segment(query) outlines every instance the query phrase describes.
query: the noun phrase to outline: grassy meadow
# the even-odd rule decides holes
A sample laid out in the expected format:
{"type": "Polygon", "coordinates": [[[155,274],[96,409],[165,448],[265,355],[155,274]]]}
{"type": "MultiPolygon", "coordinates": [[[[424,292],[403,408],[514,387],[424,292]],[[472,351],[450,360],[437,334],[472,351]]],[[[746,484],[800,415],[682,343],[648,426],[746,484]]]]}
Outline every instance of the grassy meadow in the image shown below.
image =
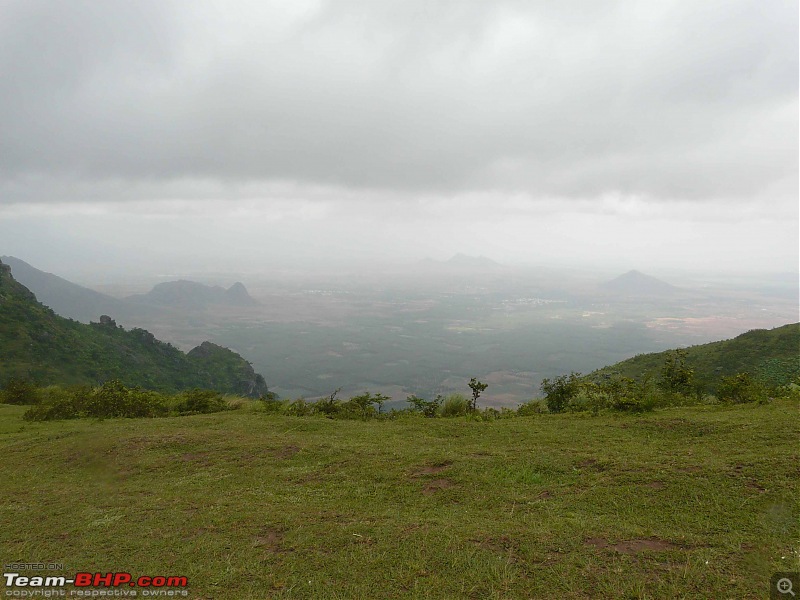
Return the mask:
{"type": "Polygon", "coordinates": [[[797,401],[777,400],[771,403],[681,407],[641,414],[539,415],[483,422],[460,418],[425,419],[415,416],[365,422],[267,414],[256,400],[234,411],[183,417],[35,422],[22,421],[23,406],[0,405],[0,451],[3,457],[3,482],[0,488],[0,553],[5,561],[64,563],[67,576],[76,571],[128,571],[135,575],[188,576],[190,598],[765,598],[772,572],[800,570],[798,511],[800,417],[797,401]]]}

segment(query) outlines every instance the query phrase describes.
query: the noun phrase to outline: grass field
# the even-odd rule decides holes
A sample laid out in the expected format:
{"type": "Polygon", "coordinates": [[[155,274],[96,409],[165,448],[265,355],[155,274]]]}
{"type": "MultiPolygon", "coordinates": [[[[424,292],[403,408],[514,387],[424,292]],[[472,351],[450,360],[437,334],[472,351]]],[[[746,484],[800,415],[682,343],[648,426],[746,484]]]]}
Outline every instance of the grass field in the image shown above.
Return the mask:
{"type": "Polygon", "coordinates": [[[234,412],[158,419],[28,423],[20,419],[25,407],[0,405],[0,450],[3,464],[0,491],[0,558],[5,562],[62,562],[66,571],[128,571],[134,574],[187,576],[190,598],[767,598],[772,572],[800,570],[798,514],[800,415],[796,402],[774,400],[771,404],[676,408],[643,415],[544,415],[487,422],[409,417],[390,421],[357,422],[267,415],[255,401],[234,412]]]}

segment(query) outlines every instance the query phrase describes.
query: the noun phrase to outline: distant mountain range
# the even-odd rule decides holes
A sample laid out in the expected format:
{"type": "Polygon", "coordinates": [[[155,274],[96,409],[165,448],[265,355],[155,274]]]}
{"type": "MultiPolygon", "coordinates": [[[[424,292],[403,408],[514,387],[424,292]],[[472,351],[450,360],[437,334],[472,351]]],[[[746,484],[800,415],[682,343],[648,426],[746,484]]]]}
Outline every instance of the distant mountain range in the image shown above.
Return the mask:
{"type": "Polygon", "coordinates": [[[249,294],[244,285],[238,281],[228,289],[218,286],[211,286],[187,280],[180,280],[157,284],[149,293],[131,296],[125,299],[132,302],[186,309],[202,310],[210,306],[254,306],[259,304],[249,294]]]}
{"type": "Polygon", "coordinates": [[[53,274],[42,271],[15,257],[3,256],[0,260],[10,266],[14,278],[33,292],[42,303],[51,308],[59,315],[86,323],[97,319],[102,315],[109,315],[122,321],[134,321],[142,317],[164,317],[171,308],[186,311],[203,310],[212,306],[228,306],[243,307],[254,306],[259,303],[251,297],[243,284],[238,282],[227,289],[184,280],[158,284],[150,292],[121,299],[115,298],[76,284],[53,274]]]}
{"type": "Polygon", "coordinates": [[[495,269],[501,267],[501,265],[495,261],[485,256],[472,256],[458,253],[445,262],[451,267],[464,268],[487,269],[495,269]]]}
{"type": "Polygon", "coordinates": [[[632,270],[600,285],[601,289],[605,291],[613,294],[629,296],[669,296],[681,291],[677,287],[651,276],[636,270],[632,270]]]}
{"type": "Polygon", "coordinates": [[[162,391],[175,391],[197,387],[257,397],[267,392],[266,382],[241,355],[207,341],[187,354],[168,344],[160,341],[147,331],[142,329],[125,330],[106,314],[96,323],[84,324],[58,316],[54,311],[38,302],[35,295],[12,277],[11,267],[0,262],[0,386],[12,377],[28,378],[39,384],[95,384],[117,378],[127,385],[162,391]]]}

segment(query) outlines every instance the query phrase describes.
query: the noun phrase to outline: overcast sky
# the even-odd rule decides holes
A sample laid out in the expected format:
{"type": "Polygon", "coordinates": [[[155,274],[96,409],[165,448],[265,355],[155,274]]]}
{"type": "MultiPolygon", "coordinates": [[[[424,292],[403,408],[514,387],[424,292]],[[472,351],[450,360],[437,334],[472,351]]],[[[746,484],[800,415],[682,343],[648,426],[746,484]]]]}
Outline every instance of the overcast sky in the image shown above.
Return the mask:
{"type": "Polygon", "coordinates": [[[796,0],[685,0],[370,1],[194,2],[0,0],[0,251],[67,276],[89,263],[100,271],[248,270],[280,261],[445,258],[458,251],[511,263],[617,265],[621,268],[796,271],[798,267],[798,4],[796,0]]]}

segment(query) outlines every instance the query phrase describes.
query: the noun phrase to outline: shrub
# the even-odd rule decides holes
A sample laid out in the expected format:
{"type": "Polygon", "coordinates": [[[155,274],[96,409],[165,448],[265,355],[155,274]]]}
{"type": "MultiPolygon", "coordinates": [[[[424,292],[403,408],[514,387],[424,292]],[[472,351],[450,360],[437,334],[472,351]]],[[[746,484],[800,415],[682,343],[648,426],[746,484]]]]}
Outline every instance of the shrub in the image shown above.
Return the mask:
{"type": "Polygon", "coordinates": [[[216,391],[211,390],[193,389],[182,394],[182,401],[178,404],[177,409],[180,414],[203,414],[223,411],[229,408],[228,404],[221,393],[216,391]]]}
{"type": "Polygon", "coordinates": [[[367,419],[375,416],[380,413],[381,408],[384,402],[391,399],[389,397],[379,393],[373,396],[370,392],[366,392],[360,395],[352,397],[345,403],[341,407],[341,416],[367,419]]]}
{"type": "Polygon", "coordinates": [[[58,388],[47,388],[47,394],[43,396],[43,401],[27,410],[23,416],[23,420],[36,421],[59,420],[72,419],[82,417],[84,412],[83,407],[86,397],[91,393],[91,389],[77,388],[70,390],[65,390],[58,388]]]}
{"type": "Polygon", "coordinates": [[[342,402],[336,398],[341,388],[337,388],[329,397],[316,401],[311,407],[311,411],[315,414],[321,414],[333,419],[341,410],[342,402]]]}
{"type": "Polygon", "coordinates": [[[684,395],[690,395],[695,391],[694,378],[694,370],[687,366],[686,362],[687,356],[687,350],[678,349],[670,352],[669,353],[661,371],[661,379],[659,384],[662,389],[668,392],[678,393],[684,395]]]}
{"type": "Polygon", "coordinates": [[[725,402],[739,403],[756,402],[765,402],[767,399],[767,394],[764,386],[752,378],[749,373],[745,372],[728,377],[723,377],[718,387],[717,394],[720,401],[725,402]]]}
{"type": "Polygon", "coordinates": [[[163,396],[156,392],[126,387],[117,380],[111,380],[97,388],[77,387],[66,390],[52,386],[41,390],[42,401],[30,409],[23,415],[23,419],[36,421],[70,419],[85,417],[108,418],[124,417],[128,418],[164,416],[168,411],[163,396]]]}
{"type": "Polygon", "coordinates": [[[570,402],[576,395],[580,389],[580,373],[573,372],[569,375],[562,375],[555,378],[552,381],[546,378],[542,380],[541,389],[544,393],[546,403],[550,412],[556,413],[563,412],[568,406],[570,402]]]}
{"type": "Polygon", "coordinates": [[[271,398],[262,396],[261,399],[265,412],[270,413],[279,413],[284,411],[289,406],[283,401],[279,400],[276,398],[271,398]]]}
{"type": "Polygon", "coordinates": [[[776,396],[794,400],[800,400],[800,377],[795,377],[793,381],[779,387],[776,391],[776,396]]]}
{"type": "Polygon", "coordinates": [[[94,390],[80,402],[81,398],[76,397],[78,408],[82,416],[102,418],[114,418],[121,417],[130,418],[163,416],[168,412],[162,395],[156,392],[148,391],[137,388],[127,388],[118,380],[110,380],[94,390]]]}
{"type": "Polygon", "coordinates": [[[11,378],[0,393],[0,402],[7,404],[22,405],[30,405],[37,404],[40,400],[39,392],[36,386],[28,380],[11,378]]]}
{"type": "Polygon", "coordinates": [[[293,416],[306,416],[312,414],[312,405],[302,398],[299,398],[289,404],[289,405],[286,409],[286,414],[293,416]]]}
{"type": "Polygon", "coordinates": [[[412,410],[422,413],[426,418],[435,418],[443,401],[443,397],[441,395],[437,395],[434,400],[428,401],[413,395],[407,397],[407,402],[412,405],[412,410]]]}
{"type": "Polygon", "coordinates": [[[509,419],[514,417],[518,414],[515,410],[504,406],[500,408],[499,414],[497,416],[498,419],[509,419]]]}
{"type": "Polygon", "coordinates": [[[466,397],[462,394],[458,393],[454,393],[449,395],[445,398],[441,408],[441,415],[444,417],[464,416],[469,410],[470,404],[466,397]]]}
{"type": "Polygon", "coordinates": [[[527,416],[544,414],[548,412],[545,402],[541,399],[534,399],[518,406],[516,413],[519,416],[527,416]]]}

